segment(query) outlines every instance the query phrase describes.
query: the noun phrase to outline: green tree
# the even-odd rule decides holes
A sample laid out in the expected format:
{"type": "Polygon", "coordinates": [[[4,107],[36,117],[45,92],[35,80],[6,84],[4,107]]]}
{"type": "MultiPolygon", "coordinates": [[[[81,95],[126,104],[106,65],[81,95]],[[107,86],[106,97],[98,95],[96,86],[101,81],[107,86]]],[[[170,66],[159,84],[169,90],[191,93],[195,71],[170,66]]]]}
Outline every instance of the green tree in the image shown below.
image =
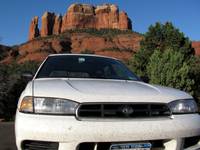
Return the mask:
{"type": "Polygon", "coordinates": [[[192,77],[195,81],[195,94],[194,94],[197,99],[198,97],[199,103],[200,101],[200,57],[198,56],[194,56],[192,60],[193,60],[192,63],[190,70],[191,68],[191,75],[192,77]]]}
{"type": "Polygon", "coordinates": [[[140,44],[141,46],[140,50],[136,53],[130,61],[129,63],[131,68],[140,76],[147,76],[147,72],[146,68],[148,63],[151,56],[154,52],[156,50],[164,51],[167,49],[172,49],[176,51],[178,51],[182,53],[185,59],[191,58],[189,57],[194,54],[194,50],[191,45],[191,43],[188,38],[184,36],[184,34],[174,27],[172,23],[167,22],[166,24],[156,23],[153,27],[153,25],[150,26],[148,32],[144,34],[144,37],[140,44]]]}
{"type": "Polygon", "coordinates": [[[21,77],[24,72],[31,72],[33,74],[35,73],[38,67],[38,63],[33,61],[29,61],[22,64],[19,64],[15,62],[9,65],[8,70],[8,81],[7,86],[8,84],[8,89],[6,97],[9,111],[9,116],[13,116],[15,112],[18,100],[21,93],[24,89],[27,83],[27,81],[21,77]]]}
{"type": "Polygon", "coordinates": [[[6,98],[5,100],[5,98],[7,94],[8,88],[7,84],[8,84],[7,68],[7,65],[0,64],[0,117],[5,116],[5,112],[7,108],[6,98]]]}
{"type": "Polygon", "coordinates": [[[12,63],[8,65],[0,64],[0,107],[0,115],[4,117],[6,120],[10,120],[14,115],[15,113],[18,100],[21,93],[25,87],[27,83],[27,81],[22,78],[21,77],[22,73],[25,72],[31,72],[34,74],[36,71],[38,67],[38,63],[36,62],[31,62],[33,61],[29,62],[25,62],[24,64],[19,64],[15,62],[12,63]]]}
{"type": "Polygon", "coordinates": [[[192,61],[190,60],[185,60],[184,56],[185,55],[180,52],[170,49],[163,51],[157,50],[151,55],[149,62],[147,66],[147,73],[151,83],[156,84],[172,87],[186,91],[190,93],[190,94],[194,94],[194,87],[195,83],[194,79],[191,78],[190,73],[190,69],[192,61]]]}

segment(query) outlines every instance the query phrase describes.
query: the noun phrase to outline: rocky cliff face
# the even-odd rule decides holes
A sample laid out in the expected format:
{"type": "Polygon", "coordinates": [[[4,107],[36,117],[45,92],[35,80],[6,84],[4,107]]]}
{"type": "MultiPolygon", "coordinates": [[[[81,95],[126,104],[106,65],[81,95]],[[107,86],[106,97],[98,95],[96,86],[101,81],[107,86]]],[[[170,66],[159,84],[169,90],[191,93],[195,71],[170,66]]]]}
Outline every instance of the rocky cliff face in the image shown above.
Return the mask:
{"type": "Polygon", "coordinates": [[[46,37],[44,36],[52,35],[53,33],[53,29],[55,21],[55,14],[53,13],[47,12],[46,11],[42,17],[42,21],[41,32],[40,30],[41,37],[46,37]]]}
{"type": "Polygon", "coordinates": [[[61,33],[62,21],[62,17],[63,16],[59,15],[55,17],[55,20],[53,30],[53,34],[56,34],[57,35],[61,33]]]}
{"type": "Polygon", "coordinates": [[[119,10],[117,6],[112,4],[107,4],[99,6],[96,7],[91,5],[85,4],[72,4],[68,9],[66,13],[63,17],[59,15],[57,16],[56,17],[54,13],[47,12],[46,11],[42,17],[42,26],[40,30],[40,32],[38,28],[38,17],[34,17],[31,22],[30,26],[29,35],[29,40],[31,40],[41,35],[43,37],[54,34],[59,34],[65,32],[66,30],[73,29],[93,28],[98,29],[106,28],[113,29],[127,30],[132,28],[131,22],[128,16],[125,12],[119,12],[119,10]]]}
{"type": "Polygon", "coordinates": [[[40,34],[40,32],[38,26],[38,18],[36,15],[31,21],[29,31],[29,38],[27,39],[31,40],[39,36],[40,34]]]}
{"type": "Polygon", "coordinates": [[[130,59],[133,55],[140,47],[140,42],[142,38],[142,36],[138,34],[133,33],[131,34],[123,34],[115,36],[112,38],[101,37],[88,35],[84,33],[80,34],[73,34],[71,37],[71,52],[74,53],[85,53],[85,51],[89,50],[89,51],[94,53],[95,54],[108,56],[117,58],[122,60],[126,60],[130,59]]]}

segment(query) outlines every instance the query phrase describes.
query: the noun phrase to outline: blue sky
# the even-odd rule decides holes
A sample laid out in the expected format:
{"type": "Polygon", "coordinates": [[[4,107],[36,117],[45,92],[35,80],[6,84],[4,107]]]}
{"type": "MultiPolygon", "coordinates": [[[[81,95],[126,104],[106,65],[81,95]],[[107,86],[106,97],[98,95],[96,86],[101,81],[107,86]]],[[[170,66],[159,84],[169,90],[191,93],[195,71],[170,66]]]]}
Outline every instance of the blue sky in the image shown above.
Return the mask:
{"type": "Polygon", "coordinates": [[[158,21],[163,23],[167,21],[170,21],[178,28],[188,37],[192,40],[200,40],[200,0],[106,0],[68,0],[1,0],[0,7],[0,18],[1,22],[0,27],[0,44],[11,45],[20,44],[27,41],[28,35],[29,25],[32,17],[37,15],[41,17],[45,11],[52,11],[59,14],[59,13],[64,14],[70,4],[75,3],[87,3],[96,5],[100,4],[109,3],[113,3],[118,5],[120,9],[126,11],[131,19],[133,26],[133,30],[142,33],[147,32],[149,25],[153,24],[158,21]]]}

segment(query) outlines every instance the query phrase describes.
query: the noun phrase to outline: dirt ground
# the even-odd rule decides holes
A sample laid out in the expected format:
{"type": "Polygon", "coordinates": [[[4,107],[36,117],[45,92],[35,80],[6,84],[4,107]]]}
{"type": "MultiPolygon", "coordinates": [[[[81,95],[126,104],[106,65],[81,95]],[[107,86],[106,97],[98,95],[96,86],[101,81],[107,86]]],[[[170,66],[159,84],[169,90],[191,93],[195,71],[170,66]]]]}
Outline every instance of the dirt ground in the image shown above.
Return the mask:
{"type": "Polygon", "coordinates": [[[0,150],[16,150],[15,142],[14,129],[14,122],[0,122],[0,150]]]}

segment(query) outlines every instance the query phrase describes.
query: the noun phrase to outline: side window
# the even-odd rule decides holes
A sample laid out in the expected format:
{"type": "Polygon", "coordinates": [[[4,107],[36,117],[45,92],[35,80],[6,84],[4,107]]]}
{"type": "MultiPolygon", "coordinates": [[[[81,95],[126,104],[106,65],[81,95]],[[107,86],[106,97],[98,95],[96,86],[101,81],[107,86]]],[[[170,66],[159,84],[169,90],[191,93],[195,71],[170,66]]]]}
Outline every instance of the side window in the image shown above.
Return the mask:
{"type": "Polygon", "coordinates": [[[111,78],[112,76],[112,71],[110,67],[109,66],[105,66],[104,68],[104,72],[105,78],[111,78]]]}
{"type": "Polygon", "coordinates": [[[118,75],[118,78],[126,78],[126,76],[123,76],[127,73],[118,65],[114,64],[112,64],[112,67],[117,77],[118,75]]]}

